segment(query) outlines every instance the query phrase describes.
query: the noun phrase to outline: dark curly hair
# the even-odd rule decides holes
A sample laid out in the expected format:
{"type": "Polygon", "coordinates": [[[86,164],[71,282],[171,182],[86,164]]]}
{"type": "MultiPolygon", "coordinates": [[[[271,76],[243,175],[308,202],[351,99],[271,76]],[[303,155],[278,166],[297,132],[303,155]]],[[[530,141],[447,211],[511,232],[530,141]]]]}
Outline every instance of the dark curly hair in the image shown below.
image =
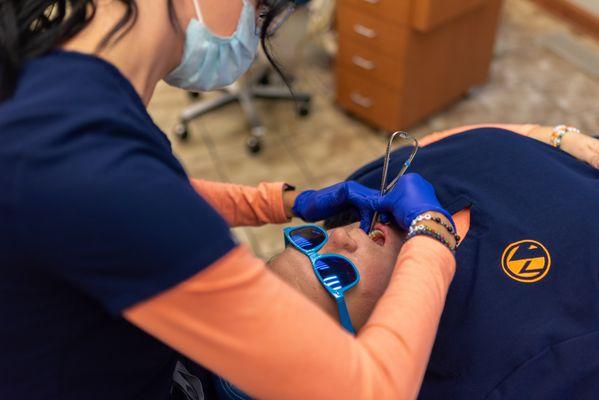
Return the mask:
{"type": "MultiPolygon", "coordinates": [[[[95,0],[0,0],[0,102],[13,95],[20,70],[26,61],[46,54],[83,30],[94,17],[96,10],[95,0]]],[[[268,45],[267,28],[275,19],[294,0],[258,0],[258,7],[265,6],[268,11],[264,18],[261,43],[268,59],[287,84],[287,80],[273,58],[268,45]]],[[[138,11],[136,0],[118,0],[126,6],[126,11],[100,44],[100,48],[117,41],[125,35],[137,21],[138,11]]],[[[176,29],[180,29],[177,23],[172,0],[167,1],[171,22],[176,29]]]]}

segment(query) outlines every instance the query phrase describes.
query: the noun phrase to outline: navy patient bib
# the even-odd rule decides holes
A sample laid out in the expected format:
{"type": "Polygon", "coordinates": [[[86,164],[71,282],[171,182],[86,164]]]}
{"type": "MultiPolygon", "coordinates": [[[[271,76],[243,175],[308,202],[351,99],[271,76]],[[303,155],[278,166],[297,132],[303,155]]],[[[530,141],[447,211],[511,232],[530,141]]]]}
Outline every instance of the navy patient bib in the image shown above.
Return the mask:
{"type": "MultiPolygon", "coordinates": [[[[456,135],[426,147],[420,151],[409,171],[421,174],[432,183],[443,206],[452,213],[471,207],[471,228],[457,253],[458,264],[420,395],[424,399],[596,399],[599,395],[599,171],[550,146],[505,130],[485,128],[456,135]]],[[[373,188],[379,188],[382,160],[378,160],[358,170],[351,178],[373,188]]],[[[408,148],[394,152],[390,176],[397,172],[410,153],[408,148]]]]}

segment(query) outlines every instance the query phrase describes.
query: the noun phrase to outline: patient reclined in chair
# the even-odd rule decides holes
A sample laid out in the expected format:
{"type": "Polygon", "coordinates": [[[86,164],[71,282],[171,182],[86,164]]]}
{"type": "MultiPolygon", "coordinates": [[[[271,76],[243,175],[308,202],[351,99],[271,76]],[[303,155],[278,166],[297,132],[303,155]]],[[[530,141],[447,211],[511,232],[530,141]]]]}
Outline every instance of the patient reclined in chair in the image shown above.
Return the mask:
{"type": "MultiPolygon", "coordinates": [[[[457,267],[420,395],[424,399],[535,399],[596,398],[599,391],[599,222],[599,171],[550,146],[503,129],[481,128],[449,137],[421,149],[409,172],[418,172],[432,183],[443,206],[452,213],[470,209],[470,228],[457,252],[457,267]]],[[[350,178],[373,188],[380,186],[382,160],[378,160],[356,171],[350,178]]],[[[409,149],[399,149],[392,158],[390,176],[398,171],[409,154],[409,149]]]]}

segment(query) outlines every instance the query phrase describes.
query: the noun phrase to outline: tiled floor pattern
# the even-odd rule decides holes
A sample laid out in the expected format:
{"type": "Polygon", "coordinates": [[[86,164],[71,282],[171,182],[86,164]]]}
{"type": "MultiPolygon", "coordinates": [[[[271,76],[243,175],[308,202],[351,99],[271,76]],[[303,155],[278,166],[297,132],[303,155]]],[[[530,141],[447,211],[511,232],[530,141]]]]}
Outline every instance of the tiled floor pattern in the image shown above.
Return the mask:
{"type": "MultiPolygon", "coordinates": [[[[246,122],[238,105],[231,105],[191,123],[192,137],[188,143],[181,143],[171,136],[175,152],[193,177],[254,185],[262,181],[286,181],[302,187],[321,187],[341,180],[358,167],[382,154],[386,140],[383,134],[353,119],[333,105],[334,85],[329,59],[316,49],[308,49],[300,64],[293,44],[300,35],[305,16],[300,14],[290,21],[275,44],[280,60],[295,75],[298,87],[314,94],[312,112],[308,118],[297,118],[290,103],[259,101],[258,107],[264,123],[268,130],[262,153],[256,156],[249,155],[244,145],[248,133],[246,122]]],[[[599,82],[574,64],[553,53],[541,43],[552,34],[563,33],[570,35],[599,51],[599,44],[589,38],[572,31],[569,26],[548,14],[527,0],[506,0],[491,77],[488,83],[472,90],[468,97],[410,130],[414,135],[421,136],[433,131],[467,124],[491,122],[517,123],[534,122],[550,125],[564,122],[581,127],[587,132],[599,135],[599,82]]],[[[192,101],[184,92],[160,84],[149,110],[157,124],[168,133],[177,120],[178,113],[192,101]]],[[[239,228],[234,230],[241,241],[249,243],[260,257],[268,258],[282,249],[281,226],[269,226],[260,228],[239,228]]]]}

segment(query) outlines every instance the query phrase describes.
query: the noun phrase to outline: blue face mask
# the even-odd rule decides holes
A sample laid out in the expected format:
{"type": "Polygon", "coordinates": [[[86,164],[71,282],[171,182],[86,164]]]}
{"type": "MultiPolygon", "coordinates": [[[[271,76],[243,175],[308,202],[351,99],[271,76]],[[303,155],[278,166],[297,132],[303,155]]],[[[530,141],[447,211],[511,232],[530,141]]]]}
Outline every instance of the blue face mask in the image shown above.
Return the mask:
{"type": "Polygon", "coordinates": [[[242,0],[244,4],[236,31],[229,37],[216,36],[204,23],[198,3],[194,0],[196,12],[198,20],[192,19],[186,31],[186,36],[182,63],[170,73],[165,79],[167,83],[173,86],[192,91],[207,91],[224,87],[231,84],[247,71],[252,63],[257,53],[259,39],[256,29],[256,14],[254,6],[247,0],[242,0]]]}

